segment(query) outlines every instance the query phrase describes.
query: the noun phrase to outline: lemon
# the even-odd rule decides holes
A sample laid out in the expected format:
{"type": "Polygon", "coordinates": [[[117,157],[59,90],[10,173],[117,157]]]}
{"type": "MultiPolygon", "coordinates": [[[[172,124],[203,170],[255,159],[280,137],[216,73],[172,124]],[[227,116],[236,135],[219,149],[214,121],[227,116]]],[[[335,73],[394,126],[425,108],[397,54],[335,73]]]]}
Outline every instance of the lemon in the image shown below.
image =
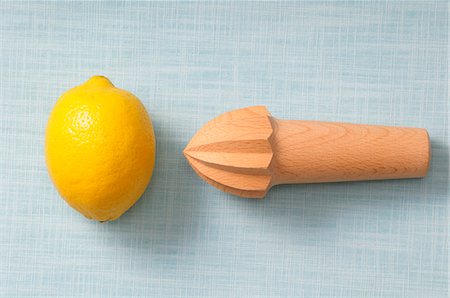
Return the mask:
{"type": "Polygon", "coordinates": [[[152,123],[143,105],[137,97],[126,91],[115,87],[106,77],[94,76],[85,83],[64,93],[57,102],[50,115],[46,131],[46,162],[50,176],[58,191],[68,204],[88,218],[100,221],[116,220],[134,204],[144,192],[151,178],[155,161],[155,138],[152,123]]]}

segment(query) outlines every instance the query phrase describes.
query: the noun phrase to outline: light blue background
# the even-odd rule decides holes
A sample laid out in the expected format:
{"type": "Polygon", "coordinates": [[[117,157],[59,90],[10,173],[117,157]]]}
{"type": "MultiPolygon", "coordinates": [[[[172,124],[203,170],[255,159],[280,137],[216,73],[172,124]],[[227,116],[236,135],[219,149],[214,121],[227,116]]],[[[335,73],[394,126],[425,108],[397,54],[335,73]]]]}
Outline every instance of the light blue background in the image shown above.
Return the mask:
{"type": "Polygon", "coordinates": [[[251,297],[448,297],[448,108],[448,2],[295,2],[272,3],[216,2],[163,3],[125,2],[100,3],[0,2],[0,296],[46,296],[251,297]],[[287,119],[309,119],[423,127],[427,128],[432,139],[433,159],[427,179],[276,187],[261,201],[242,199],[225,194],[206,184],[189,168],[181,153],[186,143],[206,121],[226,111],[255,104],[267,105],[274,116],[287,119]],[[142,199],[118,221],[104,224],[89,221],[73,210],[60,198],[49,180],[44,159],[44,134],[47,118],[57,98],[66,90],[85,81],[94,74],[106,75],[119,87],[132,91],[142,100],[153,118],[158,144],[157,161],[153,180],[142,199]]]}

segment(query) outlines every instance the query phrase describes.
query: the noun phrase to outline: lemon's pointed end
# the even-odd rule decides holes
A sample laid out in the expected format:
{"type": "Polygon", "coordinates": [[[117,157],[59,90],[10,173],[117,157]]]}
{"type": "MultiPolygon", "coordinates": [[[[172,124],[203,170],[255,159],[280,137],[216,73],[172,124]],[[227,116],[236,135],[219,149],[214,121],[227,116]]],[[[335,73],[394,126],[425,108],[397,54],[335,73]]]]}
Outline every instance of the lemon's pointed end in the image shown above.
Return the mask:
{"type": "Polygon", "coordinates": [[[107,78],[105,76],[97,75],[92,77],[87,81],[83,84],[83,85],[87,87],[114,87],[113,83],[107,78]]]}

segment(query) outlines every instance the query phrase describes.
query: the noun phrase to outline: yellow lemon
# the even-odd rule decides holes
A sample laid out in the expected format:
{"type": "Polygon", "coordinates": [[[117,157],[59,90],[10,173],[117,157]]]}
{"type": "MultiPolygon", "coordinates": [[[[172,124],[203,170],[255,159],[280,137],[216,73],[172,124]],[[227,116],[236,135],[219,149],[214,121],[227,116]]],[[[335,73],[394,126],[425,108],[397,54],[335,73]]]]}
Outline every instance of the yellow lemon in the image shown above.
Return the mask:
{"type": "Polygon", "coordinates": [[[49,118],[46,133],[46,161],[50,176],[58,191],[68,204],[90,219],[101,221],[114,220],[118,218],[136,202],[145,190],[151,178],[155,160],[155,138],[151,121],[143,105],[137,97],[126,91],[115,87],[106,77],[94,76],[85,83],[64,93],[57,102],[49,118]]]}

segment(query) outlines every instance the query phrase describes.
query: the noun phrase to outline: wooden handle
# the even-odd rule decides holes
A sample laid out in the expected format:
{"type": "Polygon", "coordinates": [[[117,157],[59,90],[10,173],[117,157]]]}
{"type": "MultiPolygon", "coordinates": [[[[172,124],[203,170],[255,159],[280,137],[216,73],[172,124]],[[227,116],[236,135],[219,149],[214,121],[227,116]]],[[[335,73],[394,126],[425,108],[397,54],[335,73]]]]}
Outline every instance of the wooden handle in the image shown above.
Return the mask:
{"type": "Polygon", "coordinates": [[[274,129],[272,144],[274,152],[272,184],[332,182],[345,181],[368,180],[407,178],[424,177],[428,170],[430,158],[430,142],[426,129],[353,124],[310,121],[302,121],[280,120],[272,118],[274,129]]]}

